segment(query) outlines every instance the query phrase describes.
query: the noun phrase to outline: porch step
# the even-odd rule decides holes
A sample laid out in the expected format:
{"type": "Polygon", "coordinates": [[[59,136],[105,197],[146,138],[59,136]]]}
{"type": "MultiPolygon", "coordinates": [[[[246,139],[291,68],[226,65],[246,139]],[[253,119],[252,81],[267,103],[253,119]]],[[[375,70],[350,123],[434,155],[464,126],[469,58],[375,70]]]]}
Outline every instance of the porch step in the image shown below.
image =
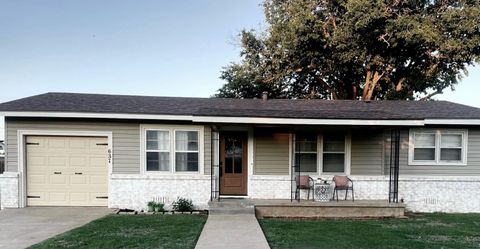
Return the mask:
{"type": "Polygon", "coordinates": [[[231,214],[229,215],[238,214],[255,214],[255,209],[253,204],[246,199],[222,199],[218,201],[209,202],[209,214],[212,215],[220,215],[231,214]]]}

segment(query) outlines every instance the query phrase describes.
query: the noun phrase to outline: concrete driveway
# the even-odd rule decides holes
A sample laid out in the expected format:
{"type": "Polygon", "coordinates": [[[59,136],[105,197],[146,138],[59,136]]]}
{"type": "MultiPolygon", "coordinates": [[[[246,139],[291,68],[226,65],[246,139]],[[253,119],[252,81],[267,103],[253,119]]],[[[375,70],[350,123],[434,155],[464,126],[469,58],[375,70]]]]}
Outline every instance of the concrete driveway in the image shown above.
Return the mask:
{"type": "Polygon", "coordinates": [[[102,217],[114,211],[110,209],[101,207],[30,207],[19,209],[7,209],[0,211],[0,248],[5,249],[14,249],[27,247],[64,232],[85,224],[91,221],[102,217]]]}

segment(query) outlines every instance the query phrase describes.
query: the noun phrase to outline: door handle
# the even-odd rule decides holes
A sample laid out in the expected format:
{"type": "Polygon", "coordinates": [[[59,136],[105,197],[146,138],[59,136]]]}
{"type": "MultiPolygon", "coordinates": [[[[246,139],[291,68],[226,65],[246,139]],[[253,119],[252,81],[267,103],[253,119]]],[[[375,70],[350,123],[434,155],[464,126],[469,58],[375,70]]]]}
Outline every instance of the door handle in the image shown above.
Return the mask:
{"type": "Polygon", "coordinates": [[[219,168],[219,175],[222,176],[223,175],[223,171],[221,165],[219,168]]]}
{"type": "Polygon", "coordinates": [[[62,172],[54,172],[54,174],[62,174],[62,172]]]}
{"type": "Polygon", "coordinates": [[[79,172],[75,172],[75,175],[82,175],[84,173],[79,172]]]}

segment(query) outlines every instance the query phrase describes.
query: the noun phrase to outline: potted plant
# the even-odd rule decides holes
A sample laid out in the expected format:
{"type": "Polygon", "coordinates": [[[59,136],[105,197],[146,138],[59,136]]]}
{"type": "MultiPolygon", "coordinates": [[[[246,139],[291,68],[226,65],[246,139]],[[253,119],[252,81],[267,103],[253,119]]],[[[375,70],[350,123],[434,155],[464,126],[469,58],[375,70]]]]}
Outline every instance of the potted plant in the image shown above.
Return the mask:
{"type": "Polygon", "coordinates": [[[154,211],[156,206],[156,202],[152,201],[150,201],[147,203],[148,211],[148,212],[152,212],[154,211]]]}

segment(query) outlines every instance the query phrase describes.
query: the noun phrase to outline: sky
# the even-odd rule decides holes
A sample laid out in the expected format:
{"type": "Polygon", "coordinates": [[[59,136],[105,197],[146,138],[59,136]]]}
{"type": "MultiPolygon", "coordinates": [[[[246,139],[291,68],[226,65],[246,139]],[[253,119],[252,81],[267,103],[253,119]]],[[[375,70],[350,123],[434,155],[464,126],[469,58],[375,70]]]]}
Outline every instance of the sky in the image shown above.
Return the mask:
{"type": "MultiPolygon", "coordinates": [[[[221,69],[231,62],[239,60],[238,33],[243,29],[261,29],[266,27],[260,0],[208,0],[198,1],[94,0],[71,1],[59,0],[0,0],[0,103],[20,98],[47,92],[68,92],[174,96],[209,97],[225,83],[219,78],[221,69]]],[[[476,97],[480,90],[480,67],[470,68],[470,74],[456,87],[456,91],[447,91],[437,98],[480,107],[480,100],[476,97]]]]}

